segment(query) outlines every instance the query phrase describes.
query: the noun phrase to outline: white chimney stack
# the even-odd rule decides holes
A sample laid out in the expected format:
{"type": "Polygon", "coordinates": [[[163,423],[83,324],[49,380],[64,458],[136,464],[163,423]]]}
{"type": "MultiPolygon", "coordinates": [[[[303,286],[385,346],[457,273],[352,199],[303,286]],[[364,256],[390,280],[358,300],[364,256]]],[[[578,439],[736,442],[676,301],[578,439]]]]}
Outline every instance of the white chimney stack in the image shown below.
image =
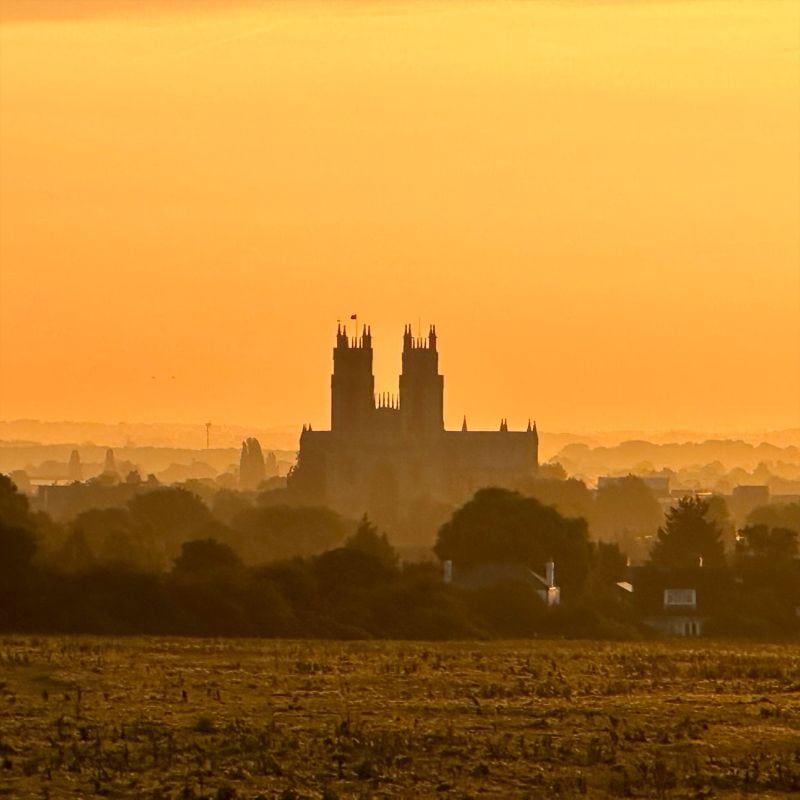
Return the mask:
{"type": "Polygon", "coordinates": [[[444,582],[448,584],[452,583],[453,575],[453,564],[452,560],[445,560],[443,563],[443,576],[444,582]]]}
{"type": "Polygon", "coordinates": [[[546,565],[546,581],[548,587],[555,587],[555,565],[553,560],[549,560],[546,565]]]}

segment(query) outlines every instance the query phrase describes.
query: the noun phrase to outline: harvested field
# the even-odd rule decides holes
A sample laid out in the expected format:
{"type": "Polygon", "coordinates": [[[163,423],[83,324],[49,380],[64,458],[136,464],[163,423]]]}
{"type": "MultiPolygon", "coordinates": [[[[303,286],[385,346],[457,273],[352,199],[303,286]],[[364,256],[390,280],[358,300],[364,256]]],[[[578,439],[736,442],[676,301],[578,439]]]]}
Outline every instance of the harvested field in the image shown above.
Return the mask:
{"type": "Polygon", "coordinates": [[[405,643],[68,637],[18,638],[0,640],[0,795],[15,798],[193,798],[576,797],[652,797],[657,798],[784,797],[800,790],[800,645],[763,646],[698,642],[662,643],[520,642],[502,643],[405,643]]]}

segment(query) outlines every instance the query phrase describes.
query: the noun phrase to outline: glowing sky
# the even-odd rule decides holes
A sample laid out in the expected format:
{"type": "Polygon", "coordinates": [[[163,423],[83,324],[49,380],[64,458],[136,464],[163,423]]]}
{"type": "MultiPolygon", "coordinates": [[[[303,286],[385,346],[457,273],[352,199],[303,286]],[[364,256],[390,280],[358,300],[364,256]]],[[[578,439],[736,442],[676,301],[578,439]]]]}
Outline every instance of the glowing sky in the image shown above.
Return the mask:
{"type": "Polygon", "coordinates": [[[535,416],[543,429],[765,429],[800,425],[800,4],[792,0],[653,2],[194,3],[4,0],[0,30],[0,418],[250,422],[259,425],[328,421],[330,359],[336,320],[356,312],[373,326],[378,391],[396,391],[403,323],[438,324],[448,426],[496,426],[502,415],[516,428],[535,416]]]}

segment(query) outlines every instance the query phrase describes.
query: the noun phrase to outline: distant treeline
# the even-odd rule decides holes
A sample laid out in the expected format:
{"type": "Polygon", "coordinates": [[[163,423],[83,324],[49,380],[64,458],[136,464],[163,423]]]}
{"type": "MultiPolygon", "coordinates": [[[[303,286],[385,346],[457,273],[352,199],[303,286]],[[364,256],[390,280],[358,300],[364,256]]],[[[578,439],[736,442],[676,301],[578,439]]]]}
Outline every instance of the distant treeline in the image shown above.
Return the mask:
{"type": "MultiPolygon", "coordinates": [[[[626,557],[618,545],[592,541],[584,517],[564,514],[534,497],[505,489],[482,489],[441,527],[434,550],[440,560],[454,562],[458,572],[493,564],[513,564],[541,572],[550,558],[556,562],[562,604],[549,608],[531,581],[507,579],[467,587],[444,582],[440,562],[402,563],[390,541],[367,519],[348,521],[328,509],[275,503],[286,497],[281,491],[264,493],[255,503],[243,493],[218,492],[211,507],[186,489],[162,487],[133,497],[126,507],[87,511],[62,527],[32,508],[8,478],[0,475],[0,630],[14,632],[406,639],[507,638],[540,636],[629,637],[645,635],[640,612],[617,586],[626,576],[626,557]]],[[[656,537],[649,559],[661,570],[693,568],[700,562],[739,582],[716,627],[720,632],[770,636],[796,635],[799,626],[800,586],[796,530],[781,526],[800,511],[790,506],[740,532],[734,553],[726,553],[721,530],[706,501],[687,498],[668,514],[656,537]]],[[[641,492],[641,486],[632,479],[614,492],[641,492]]]]}
{"type": "Polygon", "coordinates": [[[561,449],[552,459],[562,465],[570,475],[582,476],[591,480],[601,475],[618,475],[631,472],[641,475],[657,475],[669,477],[673,488],[696,489],[727,494],[739,484],[766,484],[774,494],[800,494],[800,447],[796,444],[777,445],[764,442],[756,445],[742,441],[721,439],[699,442],[661,443],[639,440],[626,441],[612,446],[590,446],[584,443],[571,443],[561,449]]]}
{"type": "MultiPolygon", "coordinates": [[[[63,530],[42,513],[31,512],[27,500],[4,475],[0,478],[0,630],[11,631],[117,634],[164,634],[344,638],[363,637],[426,639],[516,637],[543,635],[636,636],[635,620],[624,607],[614,607],[612,578],[620,578],[625,561],[617,549],[590,544],[584,520],[569,520],[531,500],[550,520],[549,537],[558,537],[559,526],[572,531],[558,547],[571,599],[557,609],[548,609],[530,586],[510,583],[469,591],[444,583],[439,563],[401,563],[389,540],[366,519],[351,523],[327,509],[263,504],[253,508],[234,492],[217,498],[214,514],[198,497],[183,489],[163,488],[135,497],[125,509],[98,509],[81,515],[63,530]],[[236,541],[252,562],[269,553],[276,557],[270,563],[248,566],[229,542],[236,541]]],[[[459,555],[458,535],[444,538],[445,555],[459,555]]]]}

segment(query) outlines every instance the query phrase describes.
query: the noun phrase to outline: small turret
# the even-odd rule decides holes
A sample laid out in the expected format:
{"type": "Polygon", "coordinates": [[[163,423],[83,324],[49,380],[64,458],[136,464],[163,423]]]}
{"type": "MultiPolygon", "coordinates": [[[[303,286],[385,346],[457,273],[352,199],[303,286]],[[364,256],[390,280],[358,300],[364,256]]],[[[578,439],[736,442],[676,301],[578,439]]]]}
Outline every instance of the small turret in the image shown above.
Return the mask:
{"type": "Polygon", "coordinates": [[[468,431],[466,415],[464,415],[462,423],[461,431],[463,432],[467,432],[468,431]]]}

